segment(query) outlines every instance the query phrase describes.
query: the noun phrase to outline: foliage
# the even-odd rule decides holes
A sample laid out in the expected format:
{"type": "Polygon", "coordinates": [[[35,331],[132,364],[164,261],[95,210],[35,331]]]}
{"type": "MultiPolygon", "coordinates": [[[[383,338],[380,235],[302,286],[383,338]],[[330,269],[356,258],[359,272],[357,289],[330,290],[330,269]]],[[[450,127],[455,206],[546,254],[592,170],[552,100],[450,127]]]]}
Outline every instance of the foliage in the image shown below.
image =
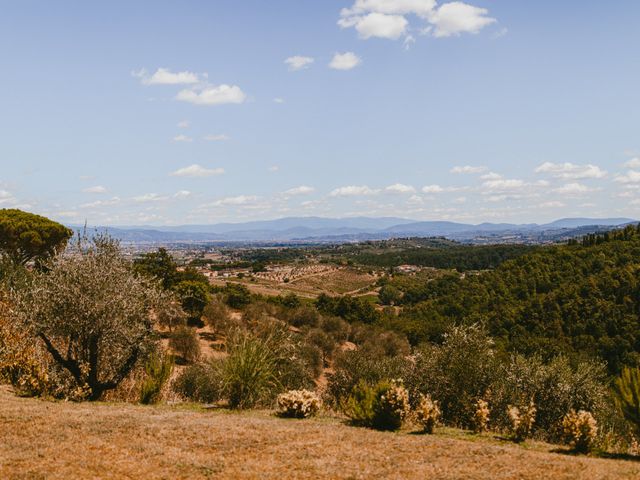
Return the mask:
{"type": "Polygon", "coordinates": [[[313,416],[317,414],[321,406],[320,398],[313,392],[308,390],[290,390],[277,396],[278,415],[290,418],[305,418],[313,416]]]}
{"type": "Polygon", "coordinates": [[[565,415],[562,424],[563,431],[566,441],[573,446],[575,451],[582,453],[588,453],[593,449],[598,431],[597,422],[591,413],[583,410],[578,411],[572,410],[565,415]]]}
{"type": "Polygon", "coordinates": [[[216,331],[224,332],[233,324],[231,316],[228,309],[224,303],[222,297],[219,295],[215,295],[210,300],[203,310],[203,318],[206,324],[216,331]]]}
{"type": "Polygon", "coordinates": [[[415,414],[416,420],[422,427],[424,432],[428,434],[433,434],[435,428],[438,423],[441,416],[441,411],[438,402],[431,399],[430,395],[421,395],[420,399],[415,409],[415,414]]]}
{"type": "Polygon", "coordinates": [[[482,399],[478,399],[476,403],[476,407],[473,418],[473,429],[475,433],[482,433],[488,431],[488,426],[490,414],[490,410],[488,402],[482,399]]]}
{"type": "Polygon", "coordinates": [[[183,360],[187,363],[196,363],[200,357],[201,351],[198,334],[194,328],[186,326],[181,326],[171,335],[169,345],[174,351],[178,353],[183,360]]]}
{"type": "Polygon", "coordinates": [[[156,252],[150,252],[145,254],[134,260],[134,270],[139,273],[160,280],[165,289],[169,289],[173,287],[177,279],[177,265],[165,248],[161,248],[156,252]]]}
{"type": "Polygon", "coordinates": [[[220,372],[221,362],[214,361],[206,363],[192,365],[185,368],[172,384],[172,389],[184,398],[192,401],[210,403],[219,400],[223,397],[223,393],[222,376],[220,372]]]}
{"type": "Polygon", "coordinates": [[[510,423],[511,431],[515,442],[521,442],[530,436],[535,421],[537,409],[533,401],[530,401],[528,405],[520,406],[508,406],[507,413],[510,423]]]}
{"type": "Polygon", "coordinates": [[[624,417],[632,428],[637,438],[640,438],[640,368],[626,368],[622,370],[621,374],[615,381],[613,387],[618,405],[624,417]]]}
{"type": "Polygon", "coordinates": [[[374,428],[380,430],[398,430],[409,411],[409,400],[408,393],[400,381],[393,381],[383,380],[372,387],[364,381],[360,381],[353,390],[344,408],[345,412],[351,419],[354,424],[374,428]]]}
{"type": "Polygon", "coordinates": [[[64,249],[73,232],[66,227],[45,217],[25,212],[15,209],[0,209],[0,252],[17,264],[23,265],[33,260],[39,264],[53,257],[64,249]]]}
{"type": "Polygon", "coordinates": [[[35,275],[29,287],[16,295],[16,310],[19,317],[43,344],[55,363],[69,374],[76,388],[86,391],[90,400],[99,399],[105,391],[114,389],[153,348],[153,335],[151,313],[159,292],[153,283],[134,274],[120,252],[117,242],[107,237],[97,236],[88,244],[80,245],[73,256],[57,259],[48,266],[48,272],[35,275]]]}
{"type": "Polygon", "coordinates": [[[334,297],[329,296],[323,293],[316,299],[316,307],[322,314],[340,317],[351,323],[358,322],[372,324],[379,320],[380,316],[373,304],[361,298],[348,296],[334,297]]]}
{"type": "Polygon", "coordinates": [[[189,280],[185,280],[176,284],[173,288],[181,302],[182,307],[191,321],[199,322],[203,313],[204,309],[209,301],[209,290],[207,286],[200,282],[189,280]]]}
{"type": "Polygon", "coordinates": [[[174,361],[172,356],[159,352],[153,352],[146,361],[144,366],[146,377],[141,386],[140,399],[140,403],[145,404],[155,404],[159,402],[163,388],[167,383],[171,376],[173,369],[174,361]]]}
{"type": "Polygon", "coordinates": [[[395,323],[396,328],[408,334],[414,343],[425,341],[439,342],[443,333],[451,324],[483,321],[501,349],[530,355],[538,353],[549,359],[563,353],[573,359],[586,356],[599,357],[606,362],[610,373],[618,373],[624,365],[633,366],[640,360],[640,325],[637,321],[637,313],[640,309],[640,267],[637,262],[640,252],[640,233],[632,226],[608,236],[608,240],[594,241],[584,245],[562,245],[535,249],[526,254],[502,263],[494,270],[477,275],[447,276],[428,282],[422,281],[414,286],[421,293],[412,295],[411,303],[406,303],[409,296],[405,294],[402,301],[408,306],[395,323]]]}
{"type": "Polygon", "coordinates": [[[233,283],[227,283],[225,289],[224,287],[225,300],[228,306],[232,308],[239,309],[243,308],[251,303],[251,294],[247,287],[241,284],[233,283]]]}
{"type": "Polygon", "coordinates": [[[167,327],[171,333],[176,327],[184,325],[186,321],[186,315],[180,303],[171,291],[164,291],[159,294],[155,312],[156,319],[158,324],[163,327],[167,327]]]}

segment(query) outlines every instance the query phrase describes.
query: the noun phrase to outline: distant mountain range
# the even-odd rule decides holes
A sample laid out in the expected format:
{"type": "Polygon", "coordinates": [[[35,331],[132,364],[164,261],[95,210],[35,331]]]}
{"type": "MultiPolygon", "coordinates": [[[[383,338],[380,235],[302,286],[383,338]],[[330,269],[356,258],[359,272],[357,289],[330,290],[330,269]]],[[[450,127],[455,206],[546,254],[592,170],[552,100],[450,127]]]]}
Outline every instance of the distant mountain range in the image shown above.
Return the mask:
{"type": "MultiPolygon", "coordinates": [[[[344,218],[300,217],[288,217],[281,219],[240,223],[224,223],[208,225],[190,225],[163,227],[143,226],[110,227],[106,226],[91,227],[101,231],[106,231],[123,242],[168,244],[176,243],[231,242],[340,242],[387,239],[397,237],[427,237],[440,236],[460,241],[479,243],[493,243],[521,241],[533,243],[551,241],[608,229],[638,221],[628,218],[566,218],[542,225],[533,224],[482,223],[477,225],[444,221],[417,221],[392,217],[371,218],[367,217],[344,218]]],[[[81,227],[70,226],[76,230],[81,227]]]]}

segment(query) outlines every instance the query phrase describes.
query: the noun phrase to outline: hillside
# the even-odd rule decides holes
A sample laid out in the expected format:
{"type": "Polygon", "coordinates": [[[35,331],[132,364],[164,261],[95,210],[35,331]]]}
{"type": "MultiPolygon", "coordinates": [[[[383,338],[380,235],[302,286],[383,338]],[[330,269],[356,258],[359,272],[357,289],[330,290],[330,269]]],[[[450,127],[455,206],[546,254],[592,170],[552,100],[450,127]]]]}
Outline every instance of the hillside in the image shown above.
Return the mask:
{"type": "Polygon", "coordinates": [[[58,479],[75,478],[400,478],[427,478],[450,479],[479,478],[532,480],[544,477],[556,479],[631,479],[640,476],[640,464],[630,461],[571,456],[553,451],[558,447],[531,441],[524,446],[517,446],[493,437],[477,437],[458,430],[447,430],[433,436],[415,435],[410,432],[386,433],[351,427],[334,418],[300,421],[279,419],[264,411],[237,413],[204,410],[200,407],[180,406],[145,407],[126,404],[55,403],[15,397],[7,387],[0,387],[0,478],[13,479],[36,478],[58,479]]]}

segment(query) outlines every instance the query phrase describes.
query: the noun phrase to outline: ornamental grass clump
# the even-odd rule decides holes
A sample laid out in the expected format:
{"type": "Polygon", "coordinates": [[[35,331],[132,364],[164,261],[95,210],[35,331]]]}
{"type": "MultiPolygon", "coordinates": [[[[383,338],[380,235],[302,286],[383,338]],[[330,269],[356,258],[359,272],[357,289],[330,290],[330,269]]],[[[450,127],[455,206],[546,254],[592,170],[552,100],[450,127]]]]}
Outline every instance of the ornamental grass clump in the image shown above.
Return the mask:
{"type": "Polygon", "coordinates": [[[562,422],[562,429],[566,441],[573,446],[575,451],[581,453],[588,453],[593,449],[598,432],[598,428],[596,420],[590,412],[582,410],[578,411],[572,410],[566,414],[562,422]]]}
{"type": "Polygon", "coordinates": [[[291,390],[281,394],[277,397],[278,411],[278,416],[289,418],[307,418],[317,414],[321,406],[320,398],[313,392],[308,390],[291,390]]]}
{"type": "Polygon", "coordinates": [[[507,410],[507,414],[511,425],[511,429],[514,441],[521,442],[530,436],[535,421],[536,409],[535,405],[532,400],[529,405],[520,407],[514,406],[509,406],[507,410]]]}
{"type": "Polygon", "coordinates": [[[473,429],[475,433],[482,433],[488,431],[488,425],[490,413],[490,410],[488,402],[482,399],[478,399],[472,421],[473,421],[473,429]]]}
{"type": "Polygon", "coordinates": [[[441,411],[438,402],[431,399],[430,395],[421,395],[420,400],[415,410],[416,421],[423,427],[423,432],[429,434],[433,434],[441,416],[441,411]]]}

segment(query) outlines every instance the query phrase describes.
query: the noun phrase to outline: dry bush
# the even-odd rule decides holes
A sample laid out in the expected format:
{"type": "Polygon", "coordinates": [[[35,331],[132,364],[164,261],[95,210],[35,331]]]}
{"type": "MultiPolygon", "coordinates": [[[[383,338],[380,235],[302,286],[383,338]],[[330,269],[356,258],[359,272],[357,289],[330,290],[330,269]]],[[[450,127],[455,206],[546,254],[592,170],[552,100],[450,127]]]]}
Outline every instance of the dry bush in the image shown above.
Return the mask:
{"type": "Polygon", "coordinates": [[[593,449],[598,432],[597,422],[591,413],[583,410],[578,411],[572,410],[566,414],[562,422],[562,427],[564,435],[566,441],[574,447],[575,451],[582,453],[587,453],[593,449]]]}
{"type": "Polygon", "coordinates": [[[374,428],[380,430],[398,430],[409,412],[409,399],[408,392],[399,380],[385,381],[378,383],[373,387],[362,381],[354,388],[352,394],[344,405],[343,409],[345,413],[352,421],[356,425],[374,428]]]}
{"type": "Polygon", "coordinates": [[[530,436],[535,420],[537,410],[533,401],[531,401],[528,405],[519,407],[515,406],[509,406],[507,412],[511,425],[511,430],[514,441],[521,442],[530,436]]]}
{"type": "Polygon", "coordinates": [[[174,331],[171,337],[169,343],[170,348],[174,350],[186,363],[194,363],[199,360],[201,352],[199,338],[195,329],[191,327],[183,326],[174,331]]]}
{"type": "Polygon", "coordinates": [[[311,391],[302,389],[304,390],[291,390],[281,394],[277,397],[278,413],[279,416],[291,418],[305,418],[313,416],[317,414],[321,406],[321,402],[317,394],[311,391]]]}
{"type": "Polygon", "coordinates": [[[203,312],[203,319],[207,325],[209,325],[214,331],[225,332],[232,326],[233,321],[228,308],[224,302],[222,295],[215,295],[206,306],[203,312]]]}
{"type": "Polygon", "coordinates": [[[488,431],[488,425],[490,413],[490,410],[488,402],[482,399],[478,399],[476,403],[476,409],[474,413],[473,420],[473,429],[475,433],[482,433],[488,431]]]}
{"type": "Polygon", "coordinates": [[[429,395],[421,395],[420,400],[415,410],[415,415],[417,423],[422,427],[424,432],[428,434],[433,434],[434,430],[438,423],[441,416],[441,411],[437,401],[433,401],[429,395]]]}

